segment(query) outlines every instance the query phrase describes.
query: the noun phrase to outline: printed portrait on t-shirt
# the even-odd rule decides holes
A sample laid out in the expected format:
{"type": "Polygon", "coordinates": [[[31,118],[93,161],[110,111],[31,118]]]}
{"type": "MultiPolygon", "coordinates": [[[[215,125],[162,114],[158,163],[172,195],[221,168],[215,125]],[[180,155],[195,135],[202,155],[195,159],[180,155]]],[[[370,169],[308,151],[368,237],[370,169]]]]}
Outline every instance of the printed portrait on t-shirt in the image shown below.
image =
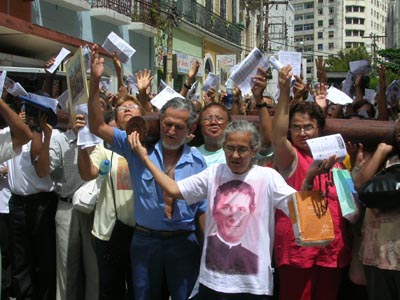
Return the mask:
{"type": "Polygon", "coordinates": [[[117,185],[117,190],[132,190],[132,185],[129,171],[128,164],[125,158],[120,157],[119,159],[118,157],[117,185]]]}
{"type": "Polygon", "coordinates": [[[216,226],[216,232],[207,237],[207,244],[205,261],[207,269],[228,274],[241,274],[246,275],[258,273],[258,264],[259,262],[258,255],[246,248],[242,244],[242,239],[246,232],[249,222],[253,216],[256,208],[254,189],[248,183],[238,180],[232,180],[219,186],[214,197],[214,202],[212,210],[212,216],[216,226]]]}

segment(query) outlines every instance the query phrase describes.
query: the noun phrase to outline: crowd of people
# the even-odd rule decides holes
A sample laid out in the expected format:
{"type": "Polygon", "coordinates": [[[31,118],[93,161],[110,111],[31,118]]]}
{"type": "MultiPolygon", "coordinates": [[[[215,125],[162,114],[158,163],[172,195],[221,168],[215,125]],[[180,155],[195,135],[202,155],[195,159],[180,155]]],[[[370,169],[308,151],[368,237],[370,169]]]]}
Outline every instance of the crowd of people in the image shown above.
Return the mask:
{"type": "MultiPolygon", "coordinates": [[[[267,90],[267,70],[258,68],[252,78],[251,95],[247,97],[235,86],[233,93],[233,106],[228,110],[224,104],[227,96],[213,88],[203,93],[201,101],[190,98],[189,90],[195,81],[199,66],[198,62],[193,63],[178,97],[171,99],[159,110],[150,103],[153,77],[149,70],[141,70],[136,75],[138,94],[130,94],[122,76],[122,66],[114,53],[113,60],[118,80],[118,92],[112,95],[101,88],[104,62],[95,44],[92,48],[88,108],[88,115],[79,113],[69,118],[68,130],[58,130],[48,124],[46,112],[40,112],[34,126],[27,125],[28,118],[15,101],[12,109],[3,99],[11,99],[4,91],[0,102],[0,112],[6,127],[0,131],[0,188],[0,246],[2,258],[1,299],[70,300],[168,300],[199,299],[203,300],[246,299],[316,300],[325,299],[400,299],[400,235],[398,228],[400,209],[382,210],[359,207],[361,213],[357,222],[351,223],[342,216],[336,188],[332,181],[332,168],[349,169],[357,189],[387,164],[400,164],[398,153],[400,133],[393,144],[381,142],[374,146],[347,141],[348,159],[341,163],[335,155],[315,165],[307,140],[321,136],[328,118],[393,121],[397,118],[398,102],[386,99],[386,70],[382,67],[378,68],[380,82],[375,105],[364,99],[366,76],[361,71],[354,84],[354,102],[344,106],[327,100],[328,81],[321,59],[317,61],[319,85],[306,85],[288,64],[278,71],[279,98],[275,99],[267,90]],[[319,190],[324,196],[333,221],[335,238],[326,246],[298,246],[289,214],[289,201],[295,191],[319,190]],[[86,182],[95,181],[99,174],[104,177],[94,210],[90,212],[80,210],[73,203],[74,195],[86,182]],[[154,143],[145,142],[142,130],[126,131],[131,118],[156,113],[159,117],[159,139],[154,143]],[[86,127],[103,141],[87,148],[77,145],[79,131],[86,127]],[[108,159],[111,171],[102,175],[101,165],[108,159]],[[124,239],[129,242],[123,251],[116,251],[115,244],[124,245],[124,239]],[[247,120],[249,115],[259,116],[256,124],[247,120]]],[[[46,67],[55,61],[51,58],[46,67]]]]}

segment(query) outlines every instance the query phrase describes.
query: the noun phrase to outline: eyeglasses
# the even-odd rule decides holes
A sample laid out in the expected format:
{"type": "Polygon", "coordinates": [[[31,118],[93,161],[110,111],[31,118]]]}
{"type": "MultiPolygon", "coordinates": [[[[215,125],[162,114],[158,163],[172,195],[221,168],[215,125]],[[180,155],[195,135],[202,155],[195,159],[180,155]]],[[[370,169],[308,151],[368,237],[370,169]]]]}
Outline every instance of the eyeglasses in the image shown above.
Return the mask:
{"type": "Polygon", "coordinates": [[[242,156],[249,152],[252,149],[247,147],[242,146],[237,148],[236,147],[227,145],[227,146],[224,147],[225,151],[228,155],[231,155],[237,152],[239,156],[242,156]]]}
{"type": "Polygon", "coordinates": [[[117,108],[118,113],[119,112],[127,110],[130,110],[139,109],[139,106],[135,104],[132,104],[128,105],[122,105],[117,108]]]}
{"type": "Polygon", "coordinates": [[[301,126],[297,125],[292,125],[290,129],[292,132],[298,134],[302,132],[300,131],[304,130],[305,133],[310,133],[314,131],[317,127],[314,127],[314,126],[310,124],[310,125],[301,126]]]}
{"type": "Polygon", "coordinates": [[[202,122],[207,123],[211,123],[214,119],[217,124],[222,124],[226,121],[223,117],[215,115],[212,115],[208,116],[202,119],[202,122]]]}

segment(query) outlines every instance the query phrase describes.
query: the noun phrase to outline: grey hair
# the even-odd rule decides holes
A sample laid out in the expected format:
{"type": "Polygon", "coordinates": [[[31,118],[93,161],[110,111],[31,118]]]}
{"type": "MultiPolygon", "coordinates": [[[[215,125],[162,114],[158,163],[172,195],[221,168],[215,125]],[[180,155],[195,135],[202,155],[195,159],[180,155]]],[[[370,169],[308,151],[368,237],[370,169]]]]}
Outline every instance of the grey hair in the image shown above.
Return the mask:
{"type": "Polygon", "coordinates": [[[185,110],[189,112],[188,128],[190,128],[197,120],[198,115],[194,106],[191,101],[190,101],[176,97],[170,100],[166,103],[164,105],[161,109],[160,112],[160,117],[161,121],[165,116],[165,113],[168,108],[170,108],[178,110],[185,110]]]}
{"type": "Polygon", "coordinates": [[[226,142],[227,136],[233,133],[238,132],[249,132],[252,136],[251,145],[252,149],[257,150],[259,146],[260,142],[260,135],[258,130],[253,123],[250,122],[244,119],[238,119],[233,121],[228,124],[224,134],[223,144],[227,143],[226,142]]]}

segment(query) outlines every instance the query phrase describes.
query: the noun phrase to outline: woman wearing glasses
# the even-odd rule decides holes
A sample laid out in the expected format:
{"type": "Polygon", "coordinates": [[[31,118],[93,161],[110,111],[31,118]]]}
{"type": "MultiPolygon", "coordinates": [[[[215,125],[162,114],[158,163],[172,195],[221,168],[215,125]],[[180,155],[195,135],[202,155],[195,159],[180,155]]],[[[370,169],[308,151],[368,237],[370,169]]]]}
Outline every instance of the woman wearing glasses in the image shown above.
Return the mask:
{"type": "Polygon", "coordinates": [[[280,209],[288,214],[287,199],[294,191],[274,169],[253,165],[253,160],[258,150],[259,144],[259,134],[254,125],[245,120],[237,120],[230,123],[226,128],[222,143],[226,164],[214,164],[201,172],[178,182],[167,176],[152,163],[147,154],[147,150],[141,145],[137,132],[133,132],[128,138],[132,148],[138,154],[145,165],[153,174],[155,179],[165,192],[175,199],[186,199],[190,205],[207,197],[206,225],[205,236],[199,279],[200,284],[199,299],[215,300],[224,299],[235,299],[248,300],[270,299],[273,292],[273,282],[270,250],[273,243],[274,220],[275,210],[280,209]]]}
{"type": "MultiPolygon", "coordinates": [[[[306,140],[320,136],[325,124],[325,118],[321,109],[316,103],[300,102],[290,105],[290,81],[292,76],[291,67],[286,65],[279,72],[279,78],[280,96],[273,121],[272,142],[275,154],[274,159],[274,164],[290,186],[298,190],[321,190],[328,202],[328,206],[333,219],[335,239],[325,247],[301,247],[296,245],[291,220],[278,210],[276,216],[275,247],[275,262],[279,272],[280,284],[279,292],[281,300],[292,299],[312,300],[327,299],[336,300],[344,268],[349,264],[351,257],[348,229],[345,219],[342,217],[335,187],[333,183],[330,169],[337,162],[335,157],[323,161],[321,165],[317,166],[312,165],[313,160],[306,140]]],[[[322,83],[316,102],[325,101],[326,87],[322,83]]]]}

